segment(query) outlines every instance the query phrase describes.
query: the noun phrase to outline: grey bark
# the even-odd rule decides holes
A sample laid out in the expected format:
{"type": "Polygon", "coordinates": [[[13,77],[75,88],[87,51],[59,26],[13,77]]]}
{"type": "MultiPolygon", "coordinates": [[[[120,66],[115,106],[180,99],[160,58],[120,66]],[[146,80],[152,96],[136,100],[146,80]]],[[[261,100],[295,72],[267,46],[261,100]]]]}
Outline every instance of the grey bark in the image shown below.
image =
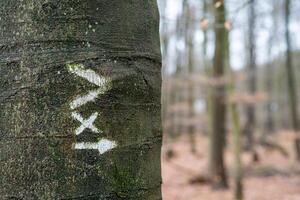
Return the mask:
{"type": "Polygon", "coordinates": [[[158,27],[159,17],[155,0],[85,0],[26,0],[20,1],[2,0],[0,4],[0,164],[0,199],[44,200],[61,199],[97,199],[104,200],[131,199],[160,200],[161,196],[160,152],[161,142],[160,100],[161,92],[161,60],[158,27]],[[96,133],[91,127],[86,127],[80,135],[75,135],[76,130],[82,124],[71,116],[73,111],[69,105],[76,97],[87,94],[91,90],[98,89],[94,85],[70,72],[70,65],[75,68],[79,65],[110,81],[104,92],[100,93],[94,101],[90,101],[75,110],[86,120],[95,112],[99,114],[92,125],[100,130],[96,133]],[[114,141],[117,146],[111,150],[101,154],[95,149],[75,149],[76,144],[82,142],[95,143],[102,139],[114,141]]]}

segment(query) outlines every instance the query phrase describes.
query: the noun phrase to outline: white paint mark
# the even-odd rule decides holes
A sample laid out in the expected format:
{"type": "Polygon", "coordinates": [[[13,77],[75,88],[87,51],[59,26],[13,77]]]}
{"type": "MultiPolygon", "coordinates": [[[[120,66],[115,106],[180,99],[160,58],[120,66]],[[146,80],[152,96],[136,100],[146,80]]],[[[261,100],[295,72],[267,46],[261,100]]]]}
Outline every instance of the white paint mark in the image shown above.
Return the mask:
{"type": "Polygon", "coordinates": [[[90,69],[84,69],[84,66],[82,65],[68,65],[68,67],[69,71],[75,74],[80,77],[85,79],[91,83],[96,85],[100,87],[103,87],[110,82],[110,80],[102,76],[100,76],[94,71],[90,69]]]}
{"type": "Polygon", "coordinates": [[[98,143],[84,142],[80,143],[76,143],[74,148],[79,150],[84,149],[91,149],[98,150],[100,154],[103,154],[108,151],[115,148],[117,146],[116,142],[105,139],[101,139],[98,143]]]}
{"type": "Polygon", "coordinates": [[[80,135],[85,129],[91,129],[93,132],[98,133],[99,133],[99,131],[93,124],[97,118],[98,114],[97,112],[92,115],[87,119],[83,119],[83,118],[80,114],[76,112],[72,112],[72,117],[77,120],[81,123],[81,126],[76,129],[75,133],[76,135],[80,135]]]}
{"type": "Polygon", "coordinates": [[[97,95],[103,94],[109,90],[111,85],[111,79],[101,76],[97,74],[92,70],[88,69],[85,69],[83,65],[79,64],[68,64],[68,68],[70,72],[75,74],[80,77],[85,79],[91,83],[96,85],[100,87],[99,89],[91,91],[86,95],[78,97],[73,101],[70,104],[70,108],[73,110],[84,105],[89,102],[93,101],[99,96],[97,95]]]}
{"type": "Polygon", "coordinates": [[[99,89],[97,90],[91,91],[86,95],[85,96],[77,97],[75,100],[70,103],[70,108],[73,110],[77,108],[82,106],[87,103],[90,102],[94,101],[98,96],[98,95],[102,93],[103,92],[99,89]]]}
{"type": "MultiPolygon", "coordinates": [[[[98,89],[90,91],[87,95],[79,96],[69,104],[72,111],[90,102],[95,101],[100,94],[105,94],[111,87],[111,79],[99,75],[94,71],[90,69],[86,69],[82,64],[68,64],[67,67],[70,72],[78,76],[99,87],[98,89]]],[[[99,142],[95,143],[87,142],[75,143],[74,149],[93,149],[98,150],[100,154],[102,154],[116,147],[117,146],[116,142],[105,139],[101,139],[99,142]]],[[[85,129],[89,129],[96,133],[103,132],[96,127],[95,127],[94,123],[98,116],[98,112],[96,112],[89,117],[88,119],[84,119],[80,114],[76,112],[72,112],[72,117],[81,123],[80,127],[75,130],[75,135],[80,135],[85,129]]]]}

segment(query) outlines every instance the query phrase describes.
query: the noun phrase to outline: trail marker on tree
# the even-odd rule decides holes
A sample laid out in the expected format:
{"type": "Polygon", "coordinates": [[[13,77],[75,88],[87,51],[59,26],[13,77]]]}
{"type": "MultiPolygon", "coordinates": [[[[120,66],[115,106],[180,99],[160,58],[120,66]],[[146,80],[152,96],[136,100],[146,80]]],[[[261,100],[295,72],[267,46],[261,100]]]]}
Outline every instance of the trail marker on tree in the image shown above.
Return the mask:
{"type": "MultiPolygon", "coordinates": [[[[105,94],[110,88],[111,83],[111,79],[98,75],[96,72],[90,69],[86,69],[82,64],[67,64],[68,71],[78,76],[99,87],[99,89],[90,91],[89,93],[83,96],[78,97],[70,103],[70,110],[74,110],[90,102],[95,101],[100,94],[105,94]]],[[[85,142],[75,143],[74,148],[79,150],[83,149],[94,150],[98,150],[101,155],[108,151],[116,147],[117,146],[116,142],[105,139],[101,139],[97,142],[85,142]]],[[[75,135],[79,135],[83,133],[85,129],[89,129],[95,133],[101,133],[102,131],[97,128],[94,124],[98,116],[98,112],[93,113],[89,118],[85,119],[82,117],[80,113],[73,111],[72,114],[72,118],[80,122],[81,124],[75,131],[75,135]]]]}
{"type": "Polygon", "coordinates": [[[100,154],[103,154],[108,151],[116,147],[118,145],[113,141],[111,141],[106,139],[102,139],[97,143],[89,143],[91,142],[83,143],[85,142],[80,143],[76,143],[74,149],[85,149],[98,150],[100,154]]]}

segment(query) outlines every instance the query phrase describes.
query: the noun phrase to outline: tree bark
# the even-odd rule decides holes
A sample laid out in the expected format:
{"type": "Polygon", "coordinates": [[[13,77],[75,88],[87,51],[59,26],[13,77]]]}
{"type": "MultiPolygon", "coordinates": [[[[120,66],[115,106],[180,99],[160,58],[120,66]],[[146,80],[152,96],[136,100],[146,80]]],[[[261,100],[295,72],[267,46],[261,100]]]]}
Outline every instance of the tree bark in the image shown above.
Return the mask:
{"type": "Polygon", "coordinates": [[[155,0],[85,0],[29,0],[19,1],[3,0],[0,4],[0,126],[0,199],[22,199],[27,200],[50,199],[99,199],[103,200],[132,199],[161,200],[161,188],[160,159],[161,137],[160,101],[161,93],[161,60],[158,30],[159,17],[155,0]]]}

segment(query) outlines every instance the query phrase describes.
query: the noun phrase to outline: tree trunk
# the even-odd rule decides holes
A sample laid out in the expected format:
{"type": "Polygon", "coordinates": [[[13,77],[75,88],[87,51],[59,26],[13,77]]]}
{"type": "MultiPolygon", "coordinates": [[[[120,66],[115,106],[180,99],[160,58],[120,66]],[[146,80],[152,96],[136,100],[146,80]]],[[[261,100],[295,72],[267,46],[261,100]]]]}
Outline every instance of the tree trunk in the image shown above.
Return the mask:
{"type": "MultiPolygon", "coordinates": [[[[235,102],[228,102],[229,112],[230,110],[231,121],[232,133],[233,143],[234,165],[234,196],[235,200],[242,200],[243,198],[243,168],[241,154],[241,145],[242,141],[241,138],[242,135],[240,125],[240,116],[238,106],[239,105],[235,102]]],[[[226,41],[226,56],[228,60],[227,59],[226,66],[226,71],[228,75],[230,81],[227,85],[227,91],[228,95],[234,95],[235,91],[235,86],[234,75],[232,70],[230,66],[230,61],[229,54],[230,50],[229,45],[229,34],[227,34],[226,41]]]]}
{"type": "MultiPolygon", "coordinates": [[[[186,35],[186,45],[187,57],[188,77],[189,77],[193,74],[194,70],[194,46],[193,41],[194,37],[193,32],[194,31],[193,14],[190,5],[186,5],[185,12],[186,17],[184,18],[186,19],[185,23],[186,29],[185,27],[186,35]]],[[[187,97],[188,105],[188,117],[189,121],[187,131],[189,135],[190,143],[191,147],[190,149],[192,153],[196,153],[196,147],[195,128],[195,124],[193,123],[193,119],[195,115],[194,108],[194,85],[193,80],[188,80],[188,99],[187,97]]]]}
{"type": "Polygon", "coordinates": [[[19,1],[3,0],[0,4],[0,77],[0,135],[0,192],[2,199],[104,199],[134,199],[157,200],[161,199],[160,149],[161,143],[160,99],[161,95],[161,60],[158,27],[159,17],[155,0],[103,0],[99,1],[59,0],[29,0],[19,1]]]}
{"type": "MultiPolygon", "coordinates": [[[[265,130],[267,134],[264,134],[265,137],[266,135],[274,132],[274,123],[272,107],[273,101],[272,95],[273,85],[273,64],[271,59],[269,59],[269,62],[266,67],[266,92],[268,92],[268,96],[269,98],[267,103],[266,101],[266,110],[267,116],[266,114],[265,130]]],[[[270,47],[269,47],[270,49],[272,48],[270,47]]],[[[269,44],[270,46],[270,43],[269,44]]]]}
{"type": "MultiPolygon", "coordinates": [[[[210,141],[210,164],[211,176],[213,183],[214,188],[228,188],[224,159],[225,134],[226,130],[225,126],[226,116],[226,108],[225,99],[226,93],[224,84],[217,84],[213,86],[211,93],[212,95],[211,101],[212,101],[211,109],[212,115],[212,129],[210,141]]],[[[213,67],[213,77],[217,81],[222,79],[224,75],[225,61],[225,25],[224,27],[225,19],[225,6],[223,1],[221,6],[215,6],[222,1],[216,0],[213,1],[215,7],[215,39],[216,37],[215,45],[215,49],[213,67]]]]}
{"type": "MultiPolygon", "coordinates": [[[[208,42],[208,21],[207,17],[208,13],[208,9],[209,3],[208,4],[207,0],[203,0],[202,4],[202,8],[203,16],[201,22],[202,24],[203,22],[202,32],[203,30],[203,36],[202,51],[204,70],[205,74],[207,77],[211,77],[212,72],[209,61],[207,56],[208,42]]],[[[209,134],[207,135],[211,135],[212,129],[212,104],[211,97],[212,99],[211,90],[211,86],[207,87],[205,92],[206,110],[208,122],[208,125],[206,131],[209,134]]]]}
{"type": "Polygon", "coordinates": [[[286,0],[285,3],[285,36],[287,48],[286,53],[286,59],[287,79],[288,89],[291,113],[292,125],[294,130],[297,134],[297,136],[295,140],[295,144],[297,160],[299,160],[300,162],[300,138],[297,132],[299,132],[300,130],[299,119],[297,110],[298,108],[297,102],[298,104],[298,102],[296,90],[296,83],[292,62],[291,44],[290,37],[289,27],[290,21],[290,0],[286,0]]]}
{"type": "MultiPolygon", "coordinates": [[[[237,102],[232,102],[228,100],[227,99],[227,104],[231,120],[232,140],[233,147],[234,165],[234,199],[237,200],[242,200],[244,199],[243,184],[243,170],[241,146],[242,142],[241,138],[242,136],[241,128],[240,123],[240,117],[239,110],[237,102]]],[[[226,82],[226,88],[228,96],[230,96],[234,95],[235,91],[235,79],[233,70],[231,69],[230,60],[230,54],[229,35],[229,31],[231,30],[229,30],[224,33],[226,33],[225,38],[225,56],[226,60],[225,65],[225,74],[230,78],[228,78],[228,82],[226,82]]]]}
{"type": "MultiPolygon", "coordinates": [[[[208,36],[207,32],[207,28],[205,27],[203,27],[203,42],[202,53],[205,60],[204,61],[205,69],[206,67],[207,51],[208,36]]],[[[202,7],[203,11],[202,9],[203,15],[202,20],[208,20],[206,16],[208,11],[208,4],[207,0],[203,0],[202,4],[203,8],[202,7]]]]}
{"type": "Polygon", "coordinates": [[[269,54],[268,60],[268,64],[266,65],[265,74],[265,89],[268,94],[269,99],[268,100],[265,106],[266,112],[265,133],[263,134],[263,138],[269,134],[274,132],[275,130],[273,107],[274,94],[273,89],[274,89],[273,82],[274,73],[273,72],[274,68],[273,64],[274,66],[272,55],[274,44],[276,37],[276,31],[278,26],[276,16],[276,2],[274,3],[272,2],[273,9],[271,14],[272,16],[272,34],[270,34],[268,42],[268,56],[269,54]]]}
{"type": "MultiPolygon", "coordinates": [[[[248,90],[251,95],[254,95],[256,92],[256,81],[257,83],[256,74],[256,57],[255,53],[256,49],[255,40],[255,0],[250,0],[249,21],[249,57],[247,69],[248,70],[247,75],[248,73],[248,90]]],[[[248,150],[252,150],[256,123],[255,112],[255,104],[251,104],[246,107],[246,123],[244,129],[245,134],[246,138],[246,149],[248,150]]]]}
{"type": "MultiPolygon", "coordinates": [[[[239,116],[237,104],[235,103],[231,103],[230,108],[231,117],[232,123],[233,135],[234,155],[234,178],[235,190],[234,194],[236,200],[242,200],[243,198],[243,172],[241,154],[241,133],[239,116]]],[[[231,91],[233,94],[234,90],[233,85],[231,91]]]]}

